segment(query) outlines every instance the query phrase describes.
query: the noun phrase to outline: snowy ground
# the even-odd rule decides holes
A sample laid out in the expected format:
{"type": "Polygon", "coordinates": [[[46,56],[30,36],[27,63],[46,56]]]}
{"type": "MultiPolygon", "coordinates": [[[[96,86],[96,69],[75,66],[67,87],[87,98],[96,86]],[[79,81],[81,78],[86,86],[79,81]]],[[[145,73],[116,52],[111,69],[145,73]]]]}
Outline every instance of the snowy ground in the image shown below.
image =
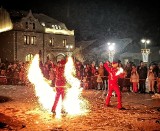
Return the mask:
{"type": "Polygon", "coordinates": [[[104,92],[95,90],[84,90],[82,95],[85,99],[89,101],[89,105],[90,111],[85,115],[74,116],[69,116],[63,117],[59,119],[54,118],[51,114],[49,114],[41,109],[37,101],[37,99],[34,93],[34,87],[17,86],[1,85],[0,88],[0,131],[16,130],[17,131],[21,130],[22,131],[104,131],[102,130],[109,131],[156,131],[160,130],[160,99],[153,99],[150,94],[138,94],[123,92],[122,95],[123,106],[127,109],[125,110],[118,110],[116,107],[117,101],[117,97],[112,97],[111,102],[112,107],[105,107],[104,102],[104,92]]]}

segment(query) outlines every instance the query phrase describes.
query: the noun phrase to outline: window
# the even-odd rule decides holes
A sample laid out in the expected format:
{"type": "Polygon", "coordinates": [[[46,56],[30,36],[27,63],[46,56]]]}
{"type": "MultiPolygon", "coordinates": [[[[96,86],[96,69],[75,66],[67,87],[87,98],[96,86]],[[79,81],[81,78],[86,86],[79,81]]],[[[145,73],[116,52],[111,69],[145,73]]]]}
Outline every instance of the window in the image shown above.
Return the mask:
{"type": "Polygon", "coordinates": [[[40,24],[43,26],[45,26],[45,23],[43,22],[40,24]]]}
{"type": "Polygon", "coordinates": [[[36,36],[32,36],[31,35],[30,40],[31,45],[35,45],[36,36]]]}
{"type": "Polygon", "coordinates": [[[28,29],[28,22],[26,22],[26,29],[28,29]]]}
{"type": "Polygon", "coordinates": [[[50,46],[54,46],[54,38],[50,38],[49,43],[50,46]]]}
{"type": "Polygon", "coordinates": [[[25,35],[24,36],[24,44],[29,44],[29,36],[25,35]]]}
{"type": "Polygon", "coordinates": [[[67,44],[67,40],[65,38],[63,41],[63,47],[66,47],[67,44]]]}
{"type": "Polygon", "coordinates": [[[24,35],[24,44],[29,45],[29,44],[33,45],[37,44],[35,43],[36,39],[36,36],[34,36],[24,35]]]}
{"type": "Polygon", "coordinates": [[[35,29],[35,23],[33,23],[33,29],[35,29]]]}
{"type": "Polygon", "coordinates": [[[32,54],[28,54],[25,58],[25,61],[31,61],[33,59],[33,55],[32,54]]]}
{"type": "Polygon", "coordinates": [[[55,25],[55,29],[58,29],[58,27],[59,26],[55,25]]]}
{"type": "Polygon", "coordinates": [[[53,24],[52,27],[53,28],[55,29],[55,26],[53,24]]]}

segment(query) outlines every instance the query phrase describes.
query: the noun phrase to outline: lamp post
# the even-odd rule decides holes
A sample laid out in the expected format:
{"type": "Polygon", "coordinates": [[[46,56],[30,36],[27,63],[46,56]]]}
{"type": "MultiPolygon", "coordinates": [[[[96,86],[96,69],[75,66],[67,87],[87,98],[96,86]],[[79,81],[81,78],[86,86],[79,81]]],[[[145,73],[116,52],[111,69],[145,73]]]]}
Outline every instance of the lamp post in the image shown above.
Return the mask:
{"type": "Polygon", "coordinates": [[[113,62],[114,55],[115,53],[115,48],[114,50],[115,46],[115,43],[109,43],[111,42],[107,43],[108,45],[109,61],[112,62],[113,62]]]}
{"type": "Polygon", "coordinates": [[[146,48],[147,44],[151,43],[149,42],[151,41],[147,39],[143,39],[140,41],[144,44],[144,48],[142,49],[141,50],[143,61],[144,62],[148,62],[148,57],[150,53],[150,49],[148,49],[146,48]]]}
{"type": "Polygon", "coordinates": [[[71,50],[73,49],[73,45],[66,45],[67,53],[68,56],[72,56],[72,51],[71,50]]]}

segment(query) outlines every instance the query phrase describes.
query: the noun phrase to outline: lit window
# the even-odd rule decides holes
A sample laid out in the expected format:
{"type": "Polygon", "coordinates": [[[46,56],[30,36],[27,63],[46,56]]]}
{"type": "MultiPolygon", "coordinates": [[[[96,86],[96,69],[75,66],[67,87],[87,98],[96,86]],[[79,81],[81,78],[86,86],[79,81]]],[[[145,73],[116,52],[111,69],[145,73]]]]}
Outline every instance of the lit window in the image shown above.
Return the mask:
{"type": "Polygon", "coordinates": [[[59,26],[60,31],[61,30],[61,26],[59,26]]]}
{"type": "Polygon", "coordinates": [[[30,41],[32,45],[35,45],[36,36],[31,36],[31,41],[30,41]]]}
{"type": "Polygon", "coordinates": [[[49,43],[50,46],[54,46],[54,38],[50,38],[49,43]]]}
{"type": "Polygon", "coordinates": [[[29,36],[25,35],[24,36],[24,44],[29,44],[29,36]]]}
{"type": "Polygon", "coordinates": [[[53,26],[52,24],[52,28],[55,28],[54,24],[53,26]]]}
{"type": "Polygon", "coordinates": [[[55,29],[58,29],[58,27],[59,26],[55,25],[55,29]]]}
{"type": "Polygon", "coordinates": [[[24,36],[24,44],[28,43],[27,42],[27,36],[24,36]]]}
{"type": "Polygon", "coordinates": [[[63,41],[63,47],[66,47],[67,41],[65,38],[63,41]]]}
{"type": "Polygon", "coordinates": [[[33,55],[32,54],[28,54],[25,58],[25,61],[31,61],[33,59],[33,55]]]}
{"type": "Polygon", "coordinates": [[[40,24],[43,26],[45,26],[45,23],[43,22],[40,24]]]}

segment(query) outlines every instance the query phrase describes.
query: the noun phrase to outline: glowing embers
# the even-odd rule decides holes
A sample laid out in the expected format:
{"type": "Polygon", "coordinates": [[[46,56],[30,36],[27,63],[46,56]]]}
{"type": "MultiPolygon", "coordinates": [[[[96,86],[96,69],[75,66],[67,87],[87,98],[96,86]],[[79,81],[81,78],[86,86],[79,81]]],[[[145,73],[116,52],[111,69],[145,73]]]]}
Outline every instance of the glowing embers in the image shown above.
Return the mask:
{"type": "Polygon", "coordinates": [[[13,28],[13,25],[10,18],[9,14],[5,9],[1,8],[0,9],[0,33],[3,32],[10,30],[13,28]]]}
{"type": "Polygon", "coordinates": [[[40,68],[39,67],[39,56],[37,55],[35,55],[34,59],[33,59],[31,64],[30,65],[28,72],[28,78],[31,83],[34,84],[36,96],[38,97],[39,102],[45,110],[49,111],[50,112],[52,108],[53,103],[55,98],[55,93],[49,83],[49,81],[44,78],[40,68]]]}

